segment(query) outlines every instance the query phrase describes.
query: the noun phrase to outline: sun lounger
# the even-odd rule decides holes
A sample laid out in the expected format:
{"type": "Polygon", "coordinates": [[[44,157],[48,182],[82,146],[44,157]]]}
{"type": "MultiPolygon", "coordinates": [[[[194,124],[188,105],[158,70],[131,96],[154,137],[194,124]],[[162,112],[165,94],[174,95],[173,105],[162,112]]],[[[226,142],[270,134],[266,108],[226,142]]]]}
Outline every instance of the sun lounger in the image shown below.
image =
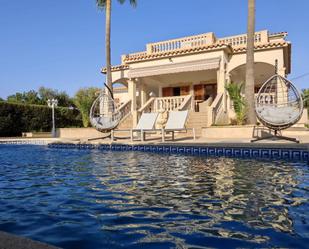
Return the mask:
{"type": "Polygon", "coordinates": [[[188,117],[188,111],[171,111],[170,113],[169,111],[169,116],[165,127],[166,128],[162,129],[162,142],[166,141],[165,140],[165,134],[170,133],[172,133],[172,140],[174,140],[174,135],[175,131],[183,131],[192,130],[193,134],[193,139],[196,140],[195,129],[193,128],[190,129],[185,127],[186,122],[188,117]]]}
{"type": "Polygon", "coordinates": [[[133,129],[127,130],[114,130],[113,129],[111,137],[113,142],[114,138],[114,133],[118,131],[130,131],[131,142],[134,138],[134,136],[133,136],[135,132],[139,132],[141,135],[141,141],[145,141],[146,131],[154,131],[155,129],[156,120],[157,120],[159,113],[142,113],[142,115],[138,122],[137,126],[133,129]]]}

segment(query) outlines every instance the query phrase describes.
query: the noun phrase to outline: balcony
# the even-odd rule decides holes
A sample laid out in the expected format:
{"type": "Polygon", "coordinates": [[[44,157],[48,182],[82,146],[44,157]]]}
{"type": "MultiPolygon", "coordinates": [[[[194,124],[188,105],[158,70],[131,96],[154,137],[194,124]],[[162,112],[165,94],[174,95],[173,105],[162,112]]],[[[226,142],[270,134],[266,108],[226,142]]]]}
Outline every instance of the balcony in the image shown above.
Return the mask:
{"type": "MultiPolygon", "coordinates": [[[[150,57],[155,55],[164,53],[171,52],[183,51],[187,49],[201,48],[210,46],[216,47],[220,47],[220,45],[230,45],[233,49],[237,49],[246,47],[247,41],[247,35],[245,34],[220,38],[216,38],[215,34],[211,32],[208,33],[169,40],[146,44],[146,51],[139,52],[126,55],[122,57],[122,63],[139,60],[141,58],[150,57]]],[[[255,45],[268,44],[274,42],[284,42],[287,34],[286,32],[271,34],[266,30],[255,32],[255,45]]]]}

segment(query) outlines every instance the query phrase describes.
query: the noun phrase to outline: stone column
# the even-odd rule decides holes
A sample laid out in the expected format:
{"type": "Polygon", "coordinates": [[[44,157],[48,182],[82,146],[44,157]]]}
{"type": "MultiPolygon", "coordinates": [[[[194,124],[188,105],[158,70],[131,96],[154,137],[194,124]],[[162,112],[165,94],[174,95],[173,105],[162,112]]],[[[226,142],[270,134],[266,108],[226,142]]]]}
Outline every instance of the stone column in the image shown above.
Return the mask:
{"type": "Polygon", "coordinates": [[[225,73],[225,63],[223,59],[223,57],[220,62],[220,65],[217,71],[217,91],[218,95],[220,93],[224,93],[225,91],[226,76],[225,73]]]}
{"type": "MultiPolygon", "coordinates": [[[[285,83],[281,80],[278,80],[277,83],[277,103],[279,104],[286,103],[288,100],[288,88],[282,83],[285,83]]],[[[282,67],[277,69],[277,74],[285,78],[286,76],[286,68],[284,67],[282,67]]]]}
{"type": "MultiPolygon", "coordinates": [[[[223,57],[221,58],[219,69],[217,71],[217,94],[219,94],[223,93],[223,103],[226,103],[226,92],[225,88],[226,80],[226,70],[225,65],[226,65],[223,57]]],[[[226,111],[226,104],[224,104],[224,111],[226,111]]]]}
{"type": "Polygon", "coordinates": [[[143,107],[147,101],[147,96],[146,85],[143,83],[141,83],[140,86],[141,91],[140,92],[141,96],[140,94],[141,106],[142,107],[143,107]]]}
{"type": "Polygon", "coordinates": [[[191,110],[195,111],[195,107],[194,92],[194,87],[193,83],[190,83],[190,95],[192,96],[191,103],[191,110]]]}
{"type": "Polygon", "coordinates": [[[163,86],[159,86],[159,96],[157,97],[162,97],[163,96],[162,87],[163,86]]]}
{"type": "Polygon", "coordinates": [[[137,106],[136,89],[136,81],[133,79],[129,79],[128,82],[128,91],[129,97],[131,100],[131,110],[133,121],[133,126],[134,128],[137,124],[137,106]]]}

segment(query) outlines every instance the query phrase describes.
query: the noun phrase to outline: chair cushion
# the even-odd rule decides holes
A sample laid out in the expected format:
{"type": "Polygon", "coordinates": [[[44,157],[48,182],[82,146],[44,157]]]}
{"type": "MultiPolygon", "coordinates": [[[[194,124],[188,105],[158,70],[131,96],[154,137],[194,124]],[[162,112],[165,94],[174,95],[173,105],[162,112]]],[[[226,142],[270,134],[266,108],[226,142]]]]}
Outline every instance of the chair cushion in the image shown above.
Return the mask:
{"type": "Polygon", "coordinates": [[[257,113],[259,117],[260,117],[267,122],[269,122],[273,124],[279,124],[277,125],[287,124],[292,122],[298,118],[299,114],[299,109],[296,107],[290,106],[282,107],[266,106],[262,106],[257,108],[257,113]]]}

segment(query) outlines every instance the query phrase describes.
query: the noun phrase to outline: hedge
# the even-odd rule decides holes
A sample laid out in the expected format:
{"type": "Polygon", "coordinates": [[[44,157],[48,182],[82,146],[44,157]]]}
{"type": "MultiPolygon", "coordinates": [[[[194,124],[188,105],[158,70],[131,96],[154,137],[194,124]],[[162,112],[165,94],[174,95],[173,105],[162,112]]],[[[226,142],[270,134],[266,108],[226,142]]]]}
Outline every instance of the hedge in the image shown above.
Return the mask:
{"type": "MultiPolygon", "coordinates": [[[[16,104],[16,103],[0,102],[0,137],[17,136],[21,136],[22,132],[44,132],[51,131],[52,125],[51,119],[52,111],[48,106],[16,104]]],[[[78,110],[61,107],[57,107],[55,110],[55,117],[56,127],[82,127],[82,121],[81,116],[78,110]]]]}

